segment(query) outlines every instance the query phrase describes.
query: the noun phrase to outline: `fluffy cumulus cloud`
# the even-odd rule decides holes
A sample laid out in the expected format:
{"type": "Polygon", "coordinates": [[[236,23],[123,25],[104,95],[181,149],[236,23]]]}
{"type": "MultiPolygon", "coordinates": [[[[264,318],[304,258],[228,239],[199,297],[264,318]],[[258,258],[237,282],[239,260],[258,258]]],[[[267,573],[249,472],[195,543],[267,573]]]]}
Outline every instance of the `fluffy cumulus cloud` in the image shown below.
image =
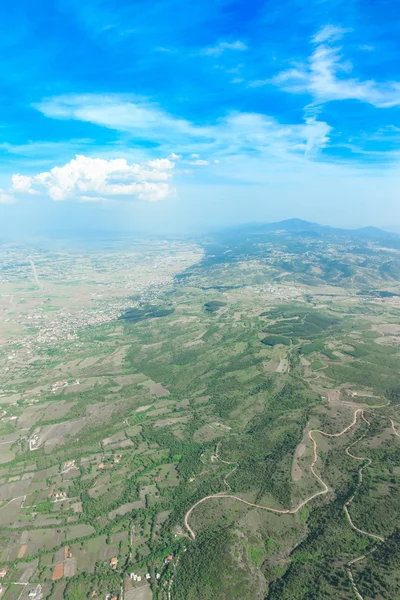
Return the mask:
{"type": "MultiPolygon", "coordinates": [[[[352,63],[344,58],[342,50],[336,43],[348,30],[330,25],[322,28],[312,39],[313,50],[307,62],[280,73],[273,78],[272,83],[287,91],[294,93],[309,93],[317,104],[337,100],[358,100],[380,108],[388,108],[400,105],[400,82],[377,82],[373,80],[363,80],[350,76],[353,69],[352,63]]],[[[271,80],[253,82],[253,86],[271,83],[271,80]]]]}
{"type": "Polygon", "coordinates": [[[175,163],[167,158],[150,160],[143,164],[130,164],[123,158],[107,160],[100,158],[92,158],[78,154],[73,160],[62,166],[53,167],[50,171],[42,172],[32,176],[27,176],[16,174],[12,176],[11,192],[15,194],[43,194],[49,196],[52,200],[59,201],[69,200],[94,201],[123,198],[144,200],[152,202],[163,200],[170,194],[170,181],[175,163]]]}
{"type": "Polygon", "coordinates": [[[92,96],[60,97],[46,100],[36,107],[48,116],[60,119],[66,118],[93,123],[124,133],[125,140],[130,135],[136,140],[157,141],[158,148],[167,158],[150,159],[145,162],[128,162],[126,158],[113,158],[109,156],[94,158],[79,154],[69,162],[35,174],[16,173],[12,177],[12,186],[0,193],[0,202],[8,202],[28,196],[47,197],[55,201],[78,201],[89,202],[111,200],[142,200],[153,202],[165,199],[171,195],[171,180],[174,173],[182,178],[188,173],[197,171],[203,182],[207,177],[226,180],[228,171],[231,179],[253,182],[253,171],[250,163],[263,161],[265,177],[278,165],[286,165],[312,160],[329,143],[330,125],[311,116],[301,123],[282,124],[273,117],[259,113],[231,112],[207,125],[201,125],[175,117],[153,104],[121,96],[92,96]],[[179,160],[184,168],[174,172],[175,163],[179,160]],[[233,160],[236,168],[228,170],[233,160]]]}

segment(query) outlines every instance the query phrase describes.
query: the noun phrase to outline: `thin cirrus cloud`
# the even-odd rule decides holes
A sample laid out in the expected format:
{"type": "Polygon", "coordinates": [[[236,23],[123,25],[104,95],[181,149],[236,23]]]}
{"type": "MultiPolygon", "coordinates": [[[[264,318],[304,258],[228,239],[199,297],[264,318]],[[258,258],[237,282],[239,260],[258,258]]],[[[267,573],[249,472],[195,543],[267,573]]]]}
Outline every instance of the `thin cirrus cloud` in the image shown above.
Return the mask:
{"type": "Polygon", "coordinates": [[[16,174],[12,175],[12,184],[9,192],[3,192],[7,196],[23,194],[36,195],[44,195],[55,201],[75,200],[82,201],[101,201],[120,198],[144,200],[153,202],[165,199],[171,192],[169,182],[175,164],[167,158],[151,160],[144,164],[128,164],[126,160],[122,158],[108,160],[77,155],[74,159],[60,167],[56,166],[49,171],[30,176],[16,174]]]}
{"type": "Polygon", "coordinates": [[[183,139],[188,135],[192,137],[206,135],[206,130],[193,125],[187,120],[173,117],[161,109],[154,103],[129,95],[107,94],[90,94],[86,95],[72,94],[71,95],[49,98],[32,105],[47,117],[64,120],[71,119],[84,122],[89,122],[121,132],[134,133],[141,138],[161,143],[168,139],[172,128],[175,132],[175,138],[183,139]]]}
{"type": "Polygon", "coordinates": [[[163,153],[196,154],[191,158],[199,158],[200,153],[208,159],[241,155],[254,156],[255,154],[269,156],[310,155],[324,147],[329,141],[328,135],[331,129],[327,123],[311,118],[302,123],[282,124],[270,116],[258,113],[231,112],[206,126],[195,124],[188,120],[174,117],[155,104],[133,97],[114,95],[75,95],[48,98],[34,106],[46,116],[56,119],[68,119],[87,122],[111,129],[124,134],[129,133],[132,138],[155,142],[163,153]]]}
{"type": "MultiPolygon", "coordinates": [[[[9,203],[25,197],[46,197],[55,201],[73,201],[88,202],[116,200],[142,200],[154,202],[166,199],[173,193],[172,179],[187,174],[187,169],[175,170],[175,162],[180,160],[191,169],[204,169],[214,180],[220,178],[253,183],[254,175],[253,165],[268,161],[269,169],[295,164],[300,165],[302,161],[312,161],[329,142],[330,125],[314,118],[308,118],[302,123],[283,125],[271,116],[255,113],[232,112],[210,125],[204,126],[171,115],[153,103],[117,96],[90,95],[49,98],[35,107],[48,117],[88,122],[122,133],[126,142],[126,133],[134,140],[147,140],[158,143],[158,153],[162,152],[168,158],[158,158],[140,162],[128,163],[126,159],[107,156],[107,149],[96,148],[91,149],[92,158],[78,153],[74,159],[59,166],[29,175],[14,173],[10,188],[0,190],[0,203],[9,203]],[[229,164],[235,164],[234,170],[229,168],[229,164]],[[103,158],[98,157],[101,150],[103,158]]],[[[110,149],[110,153],[115,155],[115,149],[110,149]]]]}
{"type": "Polygon", "coordinates": [[[50,141],[40,141],[30,142],[23,144],[13,144],[6,142],[0,143],[0,151],[4,152],[4,153],[22,157],[43,158],[52,157],[60,155],[64,155],[68,152],[72,154],[93,144],[93,140],[87,138],[83,139],[73,139],[54,142],[50,141]]]}
{"type": "Polygon", "coordinates": [[[209,161],[202,159],[198,159],[190,161],[189,160],[189,164],[199,166],[204,166],[209,165],[209,161]]]}
{"type": "Polygon", "coordinates": [[[15,197],[10,193],[5,190],[1,189],[0,190],[0,204],[13,204],[15,201],[15,197]]]}
{"type": "Polygon", "coordinates": [[[248,48],[246,44],[239,40],[232,42],[222,41],[214,46],[205,48],[201,52],[202,54],[207,55],[214,56],[218,56],[227,51],[246,51],[248,48]]]}
{"type": "Polygon", "coordinates": [[[365,80],[350,76],[354,66],[349,61],[344,59],[341,46],[334,44],[351,30],[329,25],[320,29],[311,41],[314,49],[305,64],[297,64],[292,68],[281,72],[269,80],[252,82],[254,86],[272,83],[286,91],[297,94],[310,94],[313,98],[315,104],[338,100],[356,100],[370,104],[378,108],[390,108],[400,105],[400,82],[377,82],[373,79],[365,80]]]}

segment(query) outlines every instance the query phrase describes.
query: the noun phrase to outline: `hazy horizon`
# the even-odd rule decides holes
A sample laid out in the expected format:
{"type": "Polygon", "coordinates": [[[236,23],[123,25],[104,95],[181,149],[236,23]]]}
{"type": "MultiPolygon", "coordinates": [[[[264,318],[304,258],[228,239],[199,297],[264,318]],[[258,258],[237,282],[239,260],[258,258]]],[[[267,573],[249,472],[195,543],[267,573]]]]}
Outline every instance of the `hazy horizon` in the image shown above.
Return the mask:
{"type": "Polygon", "coordinates": [[[293,221],[300,221],[321,227],[331,228],[338,231],[342,230],[351,232],[370,228],[374,228],[389,234],[400,234],[400,227],[377,227],[373,225],[364,225],[360,227],[349,227],[305,220],[297,217],[273,221],[245,221],[238,223],[218,225],[190,230],[171,229],[157,230],[153,228],[135,228],[129,229],[106,227],[73,227],[64,228],[61,224],[51,228],[36,228],[29,230],[0,230],[0,243],[6,243],[43,242],[55,240],[62,242],[75,241],[79,242],[87,240],[88,242],[105,241],[111,240],[116,241],[125,241],[139,239],[167,239],[172,240],[199,239],[228,231],[238,231],[260,227],[276,224],[283,224],[293,221]]]}
{"type": "Polygon", "coordinates": [[[76,230],[140,231],[158,235],[195,233],[257,221],[266,223],[295,217],[342,228],[373,226],[400,231],[400,204],[398,200],[400,83],[399,62],[400,19],[393,6],[353,0],[345,5],[341,0],[313,1],[303,6],[294,0],[252,3],[250,7],[227,0],[191,7],[179,0],[151,4],[89,0],[83,4],[75,0],[45,1],[34,7],[23,0],[24,11],[12,3],[2,8],[0,47],[3,55],[2,107],[0,153],[0,235],[75,235],[76,230]]]}

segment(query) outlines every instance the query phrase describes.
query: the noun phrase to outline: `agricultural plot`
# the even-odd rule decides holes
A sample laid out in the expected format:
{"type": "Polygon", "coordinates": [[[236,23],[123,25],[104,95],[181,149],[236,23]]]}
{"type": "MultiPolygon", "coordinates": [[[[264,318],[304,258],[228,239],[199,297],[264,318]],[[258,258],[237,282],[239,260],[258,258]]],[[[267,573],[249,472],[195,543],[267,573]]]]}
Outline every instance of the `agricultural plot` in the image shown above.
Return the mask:
{"type": "Polygon", "coordinates": [[[216,597],[228,600],[308,600],[311,587],[317,600],[332,598],[350,600],[355,596],[348,569],[364,598],[396,597],[399,517],[398,502],[400,394],[399,383],[400,304],[396,279],[386,286],[389,295],[373,293],[370,280],[384,260],[384,250],[377,251],[364,268],[365,285],[359,284],[357,261],[346,259],[346,244],[334,246],[343,254],[341,261],[331,260],[332,247],[317,252],[311,240],[296,240],[312,253],[315,270],[307,272],[291,252],[294,241],[285,238],[276,248],[276,240],[218,250],[181,245],[91,255],[38,256],[38,272],[43,274],[43,290],[33,289],[17,275],[2,289],[1,306],[14,324],[0,322],[0,333],[6,340],[0,366],[6,368],[0,405],[0,567],[6,569],[4,598],[17,598],[40,583],[50,599],[120,596],[138,600],[196,600],[216,597]],[[18,301],[11,312],[9,293],[18,301]]]}

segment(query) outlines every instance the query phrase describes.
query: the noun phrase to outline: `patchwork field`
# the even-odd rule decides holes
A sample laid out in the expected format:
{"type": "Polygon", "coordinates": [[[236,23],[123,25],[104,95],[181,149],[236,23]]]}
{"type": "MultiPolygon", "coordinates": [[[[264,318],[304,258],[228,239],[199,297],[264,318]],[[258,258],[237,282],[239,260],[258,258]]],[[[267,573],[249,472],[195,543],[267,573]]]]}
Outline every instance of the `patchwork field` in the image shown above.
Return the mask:
{"type": "Polygon", "coordinates": [[[351,272],[334,277],[331,254],[346,252],[338,242],[326,244],[324,272],[321,246],[317,260],[324,277],[309,274],[288,258],[287,238],[260,248],[258,242],[241,250],[225,242],[218,248],[178,242],[87,252],[31,250],[41,288],[34,283],[26,248],[3,248],[3,260],[10,266],[0,285],[1,382],[0,409],[0,567],[6,571],[2,583],[6,598],[24,598],[40,584],[45,598],[78,600],[82,598],[115,596],[133,600],[285,599],[361,598],[371,600],[399,598],[400,384],[400,305],[397,277],[379,279],[384,295],[371,293],[370,279],[385,261],[382,250],[370,249],[367,275],[345,254],[340,263],[352,262],[351,272]]]}

